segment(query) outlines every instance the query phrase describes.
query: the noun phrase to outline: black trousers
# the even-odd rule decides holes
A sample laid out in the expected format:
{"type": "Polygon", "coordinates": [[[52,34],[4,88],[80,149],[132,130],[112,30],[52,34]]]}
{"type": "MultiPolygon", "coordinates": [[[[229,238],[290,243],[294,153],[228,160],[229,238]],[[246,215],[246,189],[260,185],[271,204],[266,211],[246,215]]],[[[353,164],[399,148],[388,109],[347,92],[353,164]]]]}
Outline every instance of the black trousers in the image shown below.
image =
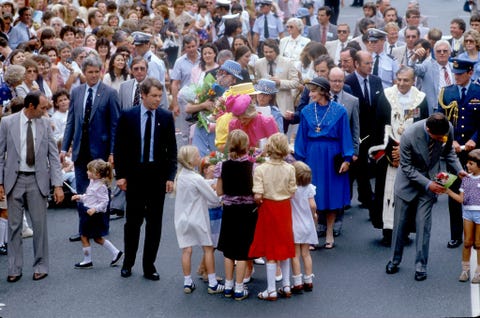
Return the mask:
{"type": "Polygon", "coordinates": [[[136,171],[135,175],[127,179],[126,204],[126,222],[124,228],[125,257],[123,265],[124,268],[131,269],[134,265],[139,243],[141,227],[145,219],[145,234],[143,256],[143,270],[145,274],[150,274],[156,272],[154,265],[156,258],[161,236],[164,200],[165,196],[166,179],[161,177],[157,170],[149,165],[141,165],[136,171]]]}

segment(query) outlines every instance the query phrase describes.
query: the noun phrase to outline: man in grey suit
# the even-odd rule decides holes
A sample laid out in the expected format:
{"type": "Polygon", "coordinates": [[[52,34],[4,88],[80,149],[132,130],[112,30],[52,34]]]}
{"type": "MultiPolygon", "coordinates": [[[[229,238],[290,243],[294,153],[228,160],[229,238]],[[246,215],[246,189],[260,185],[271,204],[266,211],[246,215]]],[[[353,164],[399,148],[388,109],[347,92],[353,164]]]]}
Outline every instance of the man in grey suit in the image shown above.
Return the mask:
{"type": "Polygon", "coordinates": [[[386,267],[386,274],[394,274],[398,272],[403,253],[405,233],[407,229],[408,210],[410,204],[417,204],[417,209],[415,221],[416,225],[416,243],[415,280],[422,281],[427,278],[427,267],[432,217],[432,208],[437,195],[445,192],[445,188],[437,182],[432,181],[440,170],[440,157],[444,157],[447,164],[451,166],[460,177],[466,176],[452,146],[453,138],[453,128],[446,117],[440,113],[435,113],[425,120],[418,121],[405,131],[400,142],[400,165],[395,182],[395,201],[392,249],[392,257],[386,267]]]}
{"type": "Polygon", "coordinates": [[[337,26],[330,23],[329,20],[332,14],[332,10],[327,6],[325,6],[318,9],[317,17],[319,24],[312,26],[308,31],[307,37],[312,41],[320,42],[320,43],[324,44],[328,41],[330,41],[338,39],[337,26]]]}
{"type": "Polygon", "coordinates": [[[141,56],[136,56],[132,61],[131,67],[131,71],[133,78],[127,81],[123,82],[120,86],[119,94],[119,98],[120,110],[126,110],[134,106],[138,106],[141,102],[140,87],[140,83],[147,77],[148,69],[148,64],[146,60],[141,56]]]}
{"type": "Polygon", "coordinates": [[[455,79],[452,72],[449,62],[449,58],[451,53],[451,47],[448,41],[444,40],[440,40],[435,43],[434,50],[436,59],[431,58],[430,44],[426,39],[421,39],[416,42],[414,53],[410,61],[411,66],[415,69],[415,74],[420,81],[417,84],[418,88],[426,94],[430,114],[437,111],[438,105],[438,98],[441,88],[455,83],[455,79]]]}
{"type": "Polygon", "coordinates": [[[54,194],[55,202],[60,203],[64,197],[62,186],[63,181],[57,147],[48,117],[43,117],[48,107],[48,99],[38,91],[27,93],[24,102],[24,108],[19,112],[3,118],[0,124],[0,200],[5,200],[5,194],[8,198],[8,207],[9,215],[8,219],[9,233],[8,260],[8,274],[7,281],[12,283],[17,281],[22,277],[23,259],[23,254],[21,233],[24,207],[28,206],[28,212],[32,221],[34,233],[33,239],[34,251],[34,269],[33,280],[39,280],[45,278],[48,274],[49,267],[48,260],[48,247],[46,213],[47,209],[47,197],[50,191],[50,183],[55,187],[54,194]]]}
{"type": "MultiPolygon", "coordinates": [[[[329,78],[332,100],[335,101],[344,106],[347,111],[350,124],[350,132],[351,130],[354,153],[352,157],[352,161],[356,161],[358,157],[360,144],[360,134],[359,111],[359,102],[358,98],[344,91],[344,87],[345,73],[339,67],[335,67],[330,70],[328,80],[329,78]]],[[[342,209],[336,216],[334,227],[334,236],[340,235],[343,222],[344,210],[342,209]]]]}

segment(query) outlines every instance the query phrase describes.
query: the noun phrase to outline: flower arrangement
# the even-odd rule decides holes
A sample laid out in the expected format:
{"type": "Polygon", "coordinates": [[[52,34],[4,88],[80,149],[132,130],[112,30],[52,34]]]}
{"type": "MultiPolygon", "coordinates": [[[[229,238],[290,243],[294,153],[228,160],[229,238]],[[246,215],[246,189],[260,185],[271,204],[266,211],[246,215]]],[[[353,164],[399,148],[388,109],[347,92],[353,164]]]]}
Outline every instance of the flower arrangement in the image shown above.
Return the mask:
{"type": "Polygon", "coordinates": [[[250,147],[248,153],[248,159],[250,162],[257,163],[262,163],[266,161],[265,154],[260,148],[250,147]]]}
{"type": "Polygon", "coordinates": [[[226,160],[226,157],[224,153],[217,151],[213,151],[209,154],[208,159],[210,164],[215,165],[218,163],[226,160]]]}
{"type": "Polygon", "coordinates": [[[457,178],[457,176],[446,172],[439,172],[433,180],[447,189],[452,185],[457,178]]]}

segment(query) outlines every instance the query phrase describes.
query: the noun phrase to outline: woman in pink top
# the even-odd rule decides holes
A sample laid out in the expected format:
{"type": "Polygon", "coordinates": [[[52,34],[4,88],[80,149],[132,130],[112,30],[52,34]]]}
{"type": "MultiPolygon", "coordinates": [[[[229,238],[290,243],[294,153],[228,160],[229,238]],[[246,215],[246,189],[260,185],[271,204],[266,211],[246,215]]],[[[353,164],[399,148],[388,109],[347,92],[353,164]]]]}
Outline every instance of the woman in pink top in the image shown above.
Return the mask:
{"type": "Polygon", "coordinates": [[[265,117],[257,112],[250,96],[248,95],[236,95],[228,98],[226,102],[228,104],[227,108],[231,107],[231,112],[236,117],[229,122],[229,131],[237,129],[241,129],[248,135],[250,142],[250,147],[259,147],[261,139],[267,138],[275,133],[279,132],[277,125],[273,117],[265,117]]]}

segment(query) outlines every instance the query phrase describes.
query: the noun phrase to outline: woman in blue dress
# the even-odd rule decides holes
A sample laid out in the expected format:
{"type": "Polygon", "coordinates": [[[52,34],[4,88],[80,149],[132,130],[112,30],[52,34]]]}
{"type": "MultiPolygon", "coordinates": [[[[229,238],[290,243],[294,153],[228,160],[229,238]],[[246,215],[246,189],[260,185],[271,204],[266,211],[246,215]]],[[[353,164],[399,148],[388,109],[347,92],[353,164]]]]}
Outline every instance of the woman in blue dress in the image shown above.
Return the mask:
{"type": "Polygon", "coordinates": [[[326,213],[327,228],[325,248],[330,249],[334,247],[333,226],[337,212],[350,202],[350,193],[348,171],[353,153],[353,146],[347,113],[344,107],[334,101],[330,101],[330,85],[327,79],[320,77],[316,77],[306,86],[310,91],[309,96],[313,102],[302,109],[300,116],[300,123],[295,142],[295,157],[309,165],[312,171],[312,182],[317,188],[315,199],[317,207],[317,213],[326,213]]]}

